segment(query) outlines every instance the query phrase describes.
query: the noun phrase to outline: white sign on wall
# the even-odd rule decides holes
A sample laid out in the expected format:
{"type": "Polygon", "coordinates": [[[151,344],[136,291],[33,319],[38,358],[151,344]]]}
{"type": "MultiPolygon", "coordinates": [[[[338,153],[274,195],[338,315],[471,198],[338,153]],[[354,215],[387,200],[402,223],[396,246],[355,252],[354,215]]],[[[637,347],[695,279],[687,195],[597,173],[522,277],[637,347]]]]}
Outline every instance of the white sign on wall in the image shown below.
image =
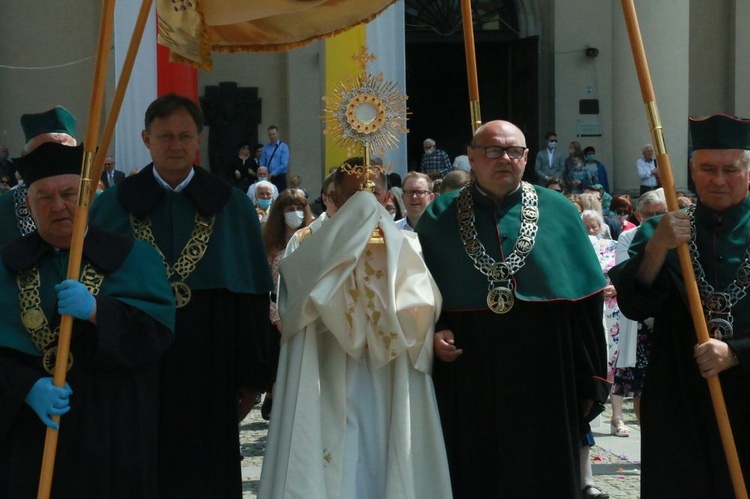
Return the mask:
{"type": "Polygon", "coordinates": [[[602,136],[602,124],[599,115],[591,115],[587,116],[582,116],[576,119],[576,123],[577,137],[598,137],[602,136]]]}

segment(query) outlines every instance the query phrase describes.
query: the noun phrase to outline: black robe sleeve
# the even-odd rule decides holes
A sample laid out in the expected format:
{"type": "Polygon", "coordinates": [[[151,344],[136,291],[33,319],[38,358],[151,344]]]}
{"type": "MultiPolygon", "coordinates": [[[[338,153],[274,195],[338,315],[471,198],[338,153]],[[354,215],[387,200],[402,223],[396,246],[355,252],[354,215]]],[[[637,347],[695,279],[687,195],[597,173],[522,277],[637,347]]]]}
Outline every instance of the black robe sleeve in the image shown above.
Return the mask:
{"type": "Polygon", "coordinates": [[[622,313],[628,318],[641,321],[648,318],[656,316],[661,309],[668,303],[671,291],[670,278],[667,271],[663,269],[658,275],[655,281],[649,287],[638,282],[635,276],[642,259],[642,253],[634,256],[610,270],[609,275],[617,291],[618,304],[622,313]]]}
{"type": "Polygon", "coordinates": [[[24,361],[28,356],[16,351],[0,347],[0,440],[4,439],[7,432],[11,427],[20,407],[25,403],[25,398],[37,380],[44,376],[26,365],[29,361],[24,361]]]}
{"type": "MultiPolygon", "coordinates": [[[[106,297],[97,297],[97,325],[85,321],[75,320],[71,349],[77,362],[80,355],[91,358],[91,367],[97,369],[123,368],[132,369],[157,362],[160,354],[164,352],[172,341],[172,335],[169,329],[138,308],[123,303],[115,299],[106,297]]],[[[39,369],[40,364],[37,358],[9,349],[0,349],[0,440],[11,426],[29,391],[37,380],[48,375],[39,369]]]]}
{"type": "MultiPolygon", "coordinates": [[[[671,294],[675,292],[675,282],[682,282],[677,278],[670,275],[670,271],[663,268],[652,285],[648,287],[637,282],[635,275],[642,258],[642,254],[638,254],[615,268],[613,281],[618,293],[618,303],[622,312],[625,316],[634,320],[642,320],[646,318],[658,316],[669,303],[671,294]]],[[[745,379],[750,383],[750,337],[746,336],[725,340],[739,360],[739,366],[745,379]]],[[[692,324],[689,317],[685,324],[692,324]]]]}
{"type": "Polygon", "coordinates": [[[173,336],[169,328],[138,308],[124,303],[114,298],[108,297],[97,297],[97,326],[85,321],[76,321],[81,329],[95,329],[98,344],[95,361],[98,365],[131,368],[157,361],[159,357],[171,344],[173,336]]]}
{"type": "Polygon", "coordinates": [[[269,311],[270,301],[268,293],[258,294],[240,294],[237,303],[237,315],[240,319],[237,340],[236,363],[238,367],[238,387],[247,388],[260,392],[270,391],[275,376],[277,367],[273,361],[273,342],[279,343],[280,338],[274,338],[270,336],[270,326],[269,311]]]}
{"type": "Polygon", "coordinates": [[[579,403],[590,399],[594,404],[588,414],[583,414],[583,420],[588,423],[601,413],[610,391],[610,385],[606,378],[606,353],[605,334],[602,321],[603,307],[603,294],[600,292],[572,304],[571,320],[574,325],[573,330],[578,333],[574,335],[573,342],[574,361],[577,390],[579,403]]]}

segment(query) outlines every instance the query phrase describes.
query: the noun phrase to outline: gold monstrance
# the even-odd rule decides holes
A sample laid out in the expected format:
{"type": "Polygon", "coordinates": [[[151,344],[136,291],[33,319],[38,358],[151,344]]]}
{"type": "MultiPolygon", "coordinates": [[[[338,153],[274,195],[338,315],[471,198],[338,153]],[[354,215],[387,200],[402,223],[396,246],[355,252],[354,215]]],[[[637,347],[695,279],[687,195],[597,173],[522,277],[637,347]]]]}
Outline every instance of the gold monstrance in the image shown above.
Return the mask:
{"type": "MultiPolygon", "coordinates": [[[[383,155],[386,150],[396,147],[399,141],[399,134],[409,133],[406,127],[407,116],[406,101],[408,97],[400,93],[395,83],[384,80],[383,72],[375,76],[367,72],[368,63],[375,60],[375,56],[367,52],[366,46],[351,58],[359,62],[362,71],[357,75],[351,75],[334,89],[331,97],[322,97],[326,104],[324,120],[325,124],[324,134],[333,136],[335,142],[346,147],[348,157],[354,156],[360,148],[364,149],[364,166],[355,166],[344,164],[339,167],[349,174],[363,175],[362,190],[375,192],[374,175],[386,173],[382,165],[371,165],[370,160],[371,154],[383,155]]],[[[380,242],[383,242],[381,230],[377,227],[375,231],[379,236],[380,242]]]]}

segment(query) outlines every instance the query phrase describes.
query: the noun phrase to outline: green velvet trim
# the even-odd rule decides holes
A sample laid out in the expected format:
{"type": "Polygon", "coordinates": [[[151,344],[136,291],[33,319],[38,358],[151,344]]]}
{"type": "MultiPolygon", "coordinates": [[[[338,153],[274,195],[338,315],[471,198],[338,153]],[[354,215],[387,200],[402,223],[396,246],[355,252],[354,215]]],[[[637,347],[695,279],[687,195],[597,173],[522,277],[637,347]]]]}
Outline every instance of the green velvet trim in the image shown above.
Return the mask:
{"type": "MultiPolygon", "coordinates": [[[[698,233],[696,242],[701,262],[707,280],[715,289],[720,291],[733,281],[744,256],[747,247],[750,242],[750,197],[747,197],[742,203],[727,210],[718,217],[699,202],[696,207],[695,216],[698,233]]],[[[629,249],[631,255],[642,254],[662,217],[654,217],[644,222],[639,228],[629,249]]],[[[750,331],[750,299],[746,296],[733,309],[732,314],[735,319],[734,331],[750,331]]],[[[677,250],[670,250],[667,255],[666,264],[669,272],[684,298],[686,292],[677,250]]]]}
{"type": "MultiPolygon", "coordinates": [[[[272,291],[272,278],[261,236],[257,214],[248,198],[238,191],[233,189],[229,200],[217,215],[206,253],[186,281],[192,290],[225,289],[240,293],[263,293],[272,291]]],[[[170,264],[174,263],[188,240],[193,229],[196,207],[187,195],[166,191],[151,213],[152,229],[156,242],[170,264]]],[[[115,186],[98,196],[91,210],[90,219],[105,229],[129,236],[133,235],[129,220],[129,215],[117,199],[115,186]]],[[[178,279],[175,274],[171,280],[178,279]]]]}
{"type": "MultiPolygon", "coordinates": [[[[596,255],[575,207],[560,194],[534,185],[538,195],[540,215],[536,243],[523,268],[515,274],[516,298],[527,301],[578,300],[602,290],[606,283],[596,255]]],[[[460,310],[487,309],[486,298],[488,287],[488,279],[476,269],[464,249],[458,231],[456,192],[438,197],[429,205],[416,228],[427,265],[443,294],[443,310],[460,310]]],[[[489,255],[498,261],[512,252],[520,227],[521,196],[520,189],[507,197],[501,205],[496,207],[493,201],[472,187],[472,194],[478,234],[489,255]],[[499,239],[503,238],[501,254],[499,239]]]]}
{"type": "MultiPolygon", "coordinates": [[[[171,329],[174,329],[174,298],[170,287],[165,279],[144,279],[143,276],[157,275],[164,270],[160,258],[144,243],[137,242],[119,269],[105,275],[98,296],[115,298],[127,304],[138,308],[171,329]]],[[[3,319],[0,331],[0,346],[10,348],[32,355],[40,356],[41,352],[37,350],[21,321],[16,273],[0,262],[0,295],[4,297],[0,302],[0,315],[3,319]]],[[[56,299],[54,286],[66,278],[69,252],[51,252],[42,257],[36,264],[41,276],[40,296],[41,307],[47,317],[48,323],[52,321],[56,299]]]]}

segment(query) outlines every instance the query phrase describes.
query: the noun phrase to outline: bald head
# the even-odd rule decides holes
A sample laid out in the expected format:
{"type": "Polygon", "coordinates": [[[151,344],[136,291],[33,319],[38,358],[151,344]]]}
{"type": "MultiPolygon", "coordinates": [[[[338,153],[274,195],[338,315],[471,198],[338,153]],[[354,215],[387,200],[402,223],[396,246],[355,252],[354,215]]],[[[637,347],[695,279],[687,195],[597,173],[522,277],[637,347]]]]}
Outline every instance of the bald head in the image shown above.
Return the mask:
{"type": "Polygon", "coordinates": [[[500,200],[519,186],[527,160],[528,151],[524,134],[515,124],[505,121],[498,120],[489,122],[479,127],[474,134],[468,153],[470,163],[478,184],[496,200],[500,200]]]}
{"type": "Polygon", "coordinates": [[[76,146],[77,142],[75,138],[66,133],[58,132],[52,132],[48,133],[43,133],[32,138],[25,145],[22,155],[28,154],[44,143],[51,142],[67,146],[76,146]]]}
{"type": "Polygon", "coordinates": [[[526,146],[525,137],[522,131],[517,126],[510,122],[501,120],[494,120],[486,123],[480,126],[475,132],[472,141],[473,146],[479,138],[499,136],[506,136],[511,135],[519,137],[522,141],[522,145],[526,146]]]}

